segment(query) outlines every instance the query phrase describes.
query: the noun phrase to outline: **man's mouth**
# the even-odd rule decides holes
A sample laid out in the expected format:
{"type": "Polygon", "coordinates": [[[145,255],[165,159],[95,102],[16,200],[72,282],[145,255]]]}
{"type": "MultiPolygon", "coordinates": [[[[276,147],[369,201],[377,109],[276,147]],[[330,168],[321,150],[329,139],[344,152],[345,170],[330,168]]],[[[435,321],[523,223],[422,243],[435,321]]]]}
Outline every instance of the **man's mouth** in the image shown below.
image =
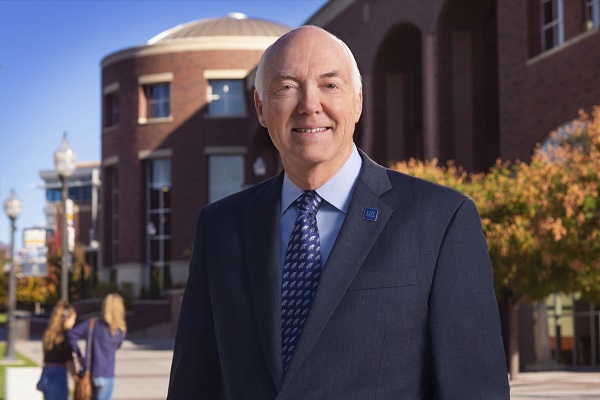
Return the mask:
{"type": "Polygon", "coordinates": [[[328,127],[321,127],[319,128],[293,128],[293,131],[300,133],[314,133],[321,132],[325,131],[329,129],[328,127]]]}

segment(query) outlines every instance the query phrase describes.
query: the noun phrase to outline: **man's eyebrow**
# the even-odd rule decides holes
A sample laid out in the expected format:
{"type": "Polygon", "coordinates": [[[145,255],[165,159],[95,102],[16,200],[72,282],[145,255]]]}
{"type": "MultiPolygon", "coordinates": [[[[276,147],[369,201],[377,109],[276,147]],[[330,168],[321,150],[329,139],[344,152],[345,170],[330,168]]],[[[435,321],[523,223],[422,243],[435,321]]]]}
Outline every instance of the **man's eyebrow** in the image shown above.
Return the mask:
{"type": "Polygon", "coordinates": [[[297,80],[297,78],[295,75],[288,73],[284,72],[280,72],[276,74],[273,80],[273,81],[277,81],[287,79],[297,80]]]}
{"type": "MultiPolygon", "coordinates": [[[[284,72],[280,72],[275,75],[273,81],[276,81],[286,79],[298,80],[298,77],[293,74],[284,72]]],[[[333,70],[319,75],[320,79],[336,77],[340,77],[340,72],[337,70],[333,70]]]]}
{"type": "Polygon", "coordinates": [[[339,71],[337,70],[332,70],[334,71],[327,72],[319,76],[320,79],[336,77],[339,77],[340,75],[339,71]]]}

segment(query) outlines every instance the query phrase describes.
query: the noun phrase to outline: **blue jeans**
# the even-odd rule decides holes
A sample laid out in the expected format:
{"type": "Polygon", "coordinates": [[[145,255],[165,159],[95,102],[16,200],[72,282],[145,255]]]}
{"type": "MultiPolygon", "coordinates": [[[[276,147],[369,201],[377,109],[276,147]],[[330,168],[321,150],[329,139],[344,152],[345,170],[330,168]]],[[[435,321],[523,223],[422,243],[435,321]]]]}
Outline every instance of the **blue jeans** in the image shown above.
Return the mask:
{"type": "Polygon", "coordinates": [[[92,377],[93,387],[92,400],[111,400],[114,386],[114,378],[104,377],[92,377]]]}
{"type": "Polygon", "coordinates": [[[44,366],[42,370],[42,374],[36,388],[43,393],[45,400],[68,400],[68,393],[67,371],[66,366],[63,365],[59,366],[44,366]]]}

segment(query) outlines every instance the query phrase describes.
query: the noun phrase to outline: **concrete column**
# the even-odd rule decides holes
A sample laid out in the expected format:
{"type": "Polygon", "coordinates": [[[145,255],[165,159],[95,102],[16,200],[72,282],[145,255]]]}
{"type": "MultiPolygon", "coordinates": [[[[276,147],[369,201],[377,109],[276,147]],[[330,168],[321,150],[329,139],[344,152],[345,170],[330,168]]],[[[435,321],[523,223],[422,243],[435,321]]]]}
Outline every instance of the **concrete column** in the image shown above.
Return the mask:
{"type": "Polygon", "coordinates": [[[386,74],[386,119],[387,123],[386,130],[386,163],[398,162],[406,152],[405,146],[407,134],[414,134],[414,132],[406,132],[405,127],[405,92],[404,83],[405,75],[399,72],[391,72],[386,74]]]}
{"type": "Polygon", "coordinates": [[[453,154],[458,165],[464,166],[467,170],[472,170],[474,166],[474,143],[475,139],[474,118],[473,87],[473,73],[472,40],[471,33],[467,31],[454,31],[452,35],[452,90],[454,150],[453,154]]]}

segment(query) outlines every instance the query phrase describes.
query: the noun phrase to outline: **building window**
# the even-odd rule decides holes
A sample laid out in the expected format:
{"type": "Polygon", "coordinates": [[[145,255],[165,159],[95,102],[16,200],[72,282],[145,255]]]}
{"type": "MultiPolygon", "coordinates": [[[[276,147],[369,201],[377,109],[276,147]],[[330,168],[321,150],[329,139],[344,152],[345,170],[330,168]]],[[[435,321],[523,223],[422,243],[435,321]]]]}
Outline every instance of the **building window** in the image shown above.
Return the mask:
{"type": "Polygon", "coordinates": [[[147,244],[147,257],[149,268],[149,275],[150,283],[149,288],[151,297],[159,297],[162,290],[170,287],[171,282],[169,261],[171,257],[170,252],[171,230],[171,158],[149,160],[147,174],[147,218],[146,222],[147,244]]]}
{"type": "Polygon", "coordinates": [[[246,111],[245,108],[243,80],[235,79],[215,79],[213,80],[209,80],[210,89],[209,94],[209,104],[208,111],[210,116],[240,116],[245,115],[246,111]]]}
{"type": "Polygon", "coordinates": [[[59,188],[54,188],[52,189],[47,189],[46,192],[46,200],[49,202],[57,202],[61,201],[61,189],[59,188]]]}
{"type": "Polygon", "coordinates": [[[542,51],[545,51],[560,45],[564,42],[564,25],[563,0],[541,0],[542,51]]]}
{"type": "Polygon", "coordinates": [[[119,123],[119,98],[118,93],[115,92],[104,95],[104,128],[116,127],[119,123]]]}
{"type": "Polygon", "coordinates": [[[586,29],[591,30],[596,28],[600,26],[600,0],[585,0],[586,8],[585,6],[586,16],[586,29]]]}
{"type": "Polygon", "coordinates": [[[244,185],[244,156],[239,154],[213,154],[209,156],[209,202],[213,202],[241,190],[244,185]]]}
{"type": "Polygon", "coordinates": [[[161,84],[144,85],[143,90],[146,103],[146,119],[162,118],[166,118],[170,116],[170,83],[159,83],[161,84]]]}
{"type": "MultiPolygon", "coordinates": [[[[79,186],[72,186],[68,188],[68,198],[72,200],[78,204],[83,203],[87,203],[91,202],[92,196],[92,185],[81,185],[79,186]]],[[[61,188],[52,188],[46,190],[46,200],[49,202],[57,202],[61,201],[62,197],[61,188]]]]}

